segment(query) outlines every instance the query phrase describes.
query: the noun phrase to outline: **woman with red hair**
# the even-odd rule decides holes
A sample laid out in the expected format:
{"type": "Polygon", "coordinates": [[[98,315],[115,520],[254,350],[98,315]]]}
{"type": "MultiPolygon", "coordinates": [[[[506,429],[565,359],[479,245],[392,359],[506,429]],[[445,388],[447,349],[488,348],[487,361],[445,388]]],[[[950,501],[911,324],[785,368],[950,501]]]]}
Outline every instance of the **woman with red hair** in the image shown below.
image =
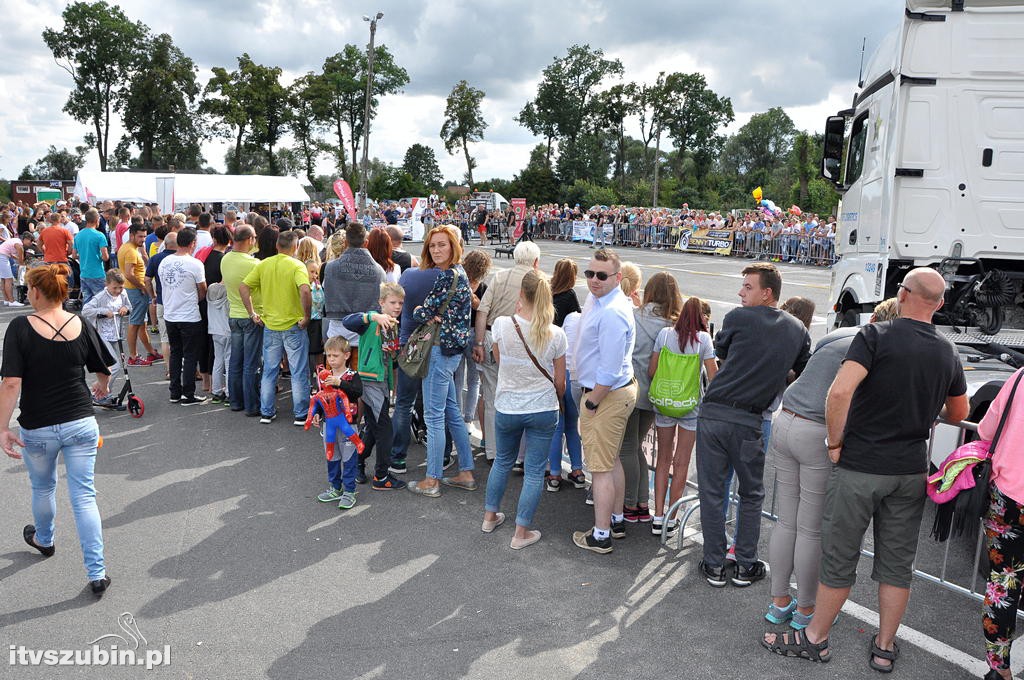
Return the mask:
{"type": "Polygon", "coordinates": [[[386,231],[380,228],[374,228],[369,231],[366,243],[367,248],[372,258],[384,271],[387,282],[397,283],[401,273],[400,267],[392,258],[392,243],[386,231]]]}

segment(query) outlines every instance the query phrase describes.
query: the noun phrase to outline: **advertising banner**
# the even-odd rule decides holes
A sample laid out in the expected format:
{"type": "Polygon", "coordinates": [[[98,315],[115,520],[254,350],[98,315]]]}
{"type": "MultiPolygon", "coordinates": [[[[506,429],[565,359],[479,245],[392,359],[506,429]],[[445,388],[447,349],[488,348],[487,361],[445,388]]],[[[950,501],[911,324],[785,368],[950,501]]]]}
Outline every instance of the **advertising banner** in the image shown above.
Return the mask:
{"type": "Polygon", "coordinates": [[[523,230],[523,224],[526,214],[526,205],[527,203],[525,198],[511,198],[510,202],[515,214],[516,222],[512,230],[513,240],[517,240],[521,237],[523,230]]]}
{"type": "Polygon", "coordinates": [[[596,222],[591,220],[575,220],[572,224],[572,239],[575,241],[588,241],[593,242],[594,238],[594,234],[596,227],[596,222]]]}
{"type": "Polygon", "coordinates": [[[348,214],[350,220],[355,221],[357,216],[355,201],[351,188],[347,182],[342,179],[338,179],[333,184],[333,188],[336,194],[343,204],[348,214]]]}
{"type": "Polygon", "coordinates": [[[156,188],[156,201],[159,207],[160,212],[165,215],[174,213],[174,197],[175,177],[159,177],[155,178],[156,188]]]}
{"type": "Polygon", "coordinates": [[[733,232],[729,230],[720,230],[704,228],[691,232],[683,232],[676,246],[677,250],[725,255],[730,255],[733,247],[733,232]]]}

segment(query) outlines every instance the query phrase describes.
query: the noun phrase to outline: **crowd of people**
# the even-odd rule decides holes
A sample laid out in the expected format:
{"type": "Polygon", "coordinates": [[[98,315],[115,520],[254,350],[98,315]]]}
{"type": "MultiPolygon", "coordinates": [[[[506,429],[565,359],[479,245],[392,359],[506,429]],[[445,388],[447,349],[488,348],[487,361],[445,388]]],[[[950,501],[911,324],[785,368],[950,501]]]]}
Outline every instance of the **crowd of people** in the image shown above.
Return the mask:
{"type": "MultiPolygon", "coordinates": [[[[606,555],[641,525],[656,536],[680,530],[665,510],[682,496],[695,449],[703,545],[699,573],[712,587],[748,587],[770,575],[758,553],[766,460],[777,469],[779,520],[770,537],[771,584],[762,645],[776,654],[830,661],[829,632],[855,581],[861,540],[872,523],[881,620],[868,657],[871,668],[889,673],[900,655],[895,636],[907,604],[925,495],[926,443],[936,416],[959,422],[968,412],[964,374],[953,347],[930,324],[942,304],[945,282],[932,268],[909,271],[896,298],[879,306],[870,325],[828,333],[811,352],[811,301],[782,297],[782,275],[772,263],[754,262],[741,269],[740,306],[726,314],[712,338],[708,304],[684,293],[672,273],[649,276],[608,248],[595,249],[585,269],[586,298],[576,297],[577,265],[571,258],[558,261],[550,278],[541,272],[541,248],[527,239],[515,246],[512,267],[489,274],[491,262],[484,250],[468,250],[459,228],[442,224],[428,230],[418,259],[403,249],[403,231],[395,225],[368,230],[356,220],[326,238],[320,224],[303,231],[288,220],[229,213],[220,225],[198,205],[183,214],[151,217],[149,229],[134,211],[84,207],[82,228],[67,247],[80,261],[84,314],[65,312],[69,269],[62,259],[28,273],[28,300],[36,313],[14,319],[5,336],[0,421],[8,423],[21,394],[20,436],[2,426],[0,443],[10,457],[24,457],[32,483],[34,524],[24,527],[24,541],[45,556],[54,555],[53,512],[57,452],[63,450],[88,579],[98,595],[109,586],[92,475],[99,435],[92,406],[105,406],[117,366],[112,342],[127,341],[134,366],[163,360],[147,336],[150,297],[155,300],[160,340],[167,345],[169,401],[182,407],[216,401],[269,427],[278,416],[282,376],[288,376],[294,427],[321,426],[328,484],[316,500],[352,509],[361,483],[376,491],[407,490],[429,499],[484,488],[480,530],[493,535],[504,522],[509,477],[523,474],[509,547],[519,551],[542,539],[535,515],[544,493],[587,486],[594,522],[570,537],[581,550],[606,555]],[[424,478],[406,482],[413,420],[427,431],[424,478]],[[653,510],[642,443],[653,427],[657,443],[653,510]],[[740,496],[734,537],[726,534],[725,520],[733,478],[740,496]],[[483,482],[476,461],[482,455],[490,467],[483,482]],[[482,437],[476,448],[469,434],[474,421],[482,437]],[[84,371],[97,374],[90,390],[84,371]]],[[[991,555],[993,574],[984,618],[991,677],[1009,677],[1009,648],[1020,591],[1020,537],[1005,526],[1024,512],[1019,462],[1024,418],[1012,418],[994,469],[988,529],[999,540],[991,555]]],[[[989,434],[1001,412],[1018,407],[1006,387],[980,427],[989,434]]]]}

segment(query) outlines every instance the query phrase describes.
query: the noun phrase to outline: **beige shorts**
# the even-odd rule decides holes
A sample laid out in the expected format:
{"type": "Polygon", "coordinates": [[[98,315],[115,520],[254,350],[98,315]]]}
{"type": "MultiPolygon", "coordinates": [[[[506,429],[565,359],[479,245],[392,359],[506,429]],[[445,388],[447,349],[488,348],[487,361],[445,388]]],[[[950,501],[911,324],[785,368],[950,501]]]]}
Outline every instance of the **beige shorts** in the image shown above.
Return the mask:
{"type": "Polygon", "coordinates": [[[157,304],[157,322],[159,334],[162,342],[167,342],[167,334],[166,323],[164,317],[164,304],[157,304]]]}
{"type": "Polygon", "coordinates": [[[582,394],[579,423],[585,462],[590,472],[607,472],[612,470],[618,458],[627,423],[636,403],[637,393],[637,385],[635,381],[628,385],[608,393],[594,412],[582,405],[588,394],[582,394]]]}

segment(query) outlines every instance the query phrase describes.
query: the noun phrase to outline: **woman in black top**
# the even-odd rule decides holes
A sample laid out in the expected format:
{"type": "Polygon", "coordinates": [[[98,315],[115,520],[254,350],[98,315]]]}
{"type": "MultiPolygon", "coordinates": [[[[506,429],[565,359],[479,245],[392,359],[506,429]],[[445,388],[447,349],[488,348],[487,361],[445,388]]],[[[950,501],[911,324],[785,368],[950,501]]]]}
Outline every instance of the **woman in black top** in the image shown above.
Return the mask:
{"type": "Polygon", "coordinates": [[[78,316],[64,311],[62,304],[67,299],[69,267],[57,264],[34,268],[27,274],[28,300],[36,313],[13,319],[4,338],[0,391],[0,446],[10,458],[25,460],[32,486],[32,507],[35,523],[23,527],[23,539],[47,558],[54,554],[54,524],[58,453],[63,453],[69,492],[89,582],[93,593],[101,596],[111,582],[105,568],[101,522],[93,480],[99,433],[92,406],[92,397],[103,398],[109,394],[109,366],[114,361],[94,330],[78,316]],[[7,427],[20,394],[20,438],[7,427]],[[97,374],[91,395],[85,381],[85,369],[97,374]],[[15,447],[22,446],[24,457],[15,447]]]}
{"type": "Polygon", "coordinates": [[[572,259],[564,258],[556,263],[551,282],[555,314],[553,323],[559,327],[563,325],[565,317],[574,312],[580,312],[581,308],[574,289],[577,276],[577,265],[572,259]]]}

